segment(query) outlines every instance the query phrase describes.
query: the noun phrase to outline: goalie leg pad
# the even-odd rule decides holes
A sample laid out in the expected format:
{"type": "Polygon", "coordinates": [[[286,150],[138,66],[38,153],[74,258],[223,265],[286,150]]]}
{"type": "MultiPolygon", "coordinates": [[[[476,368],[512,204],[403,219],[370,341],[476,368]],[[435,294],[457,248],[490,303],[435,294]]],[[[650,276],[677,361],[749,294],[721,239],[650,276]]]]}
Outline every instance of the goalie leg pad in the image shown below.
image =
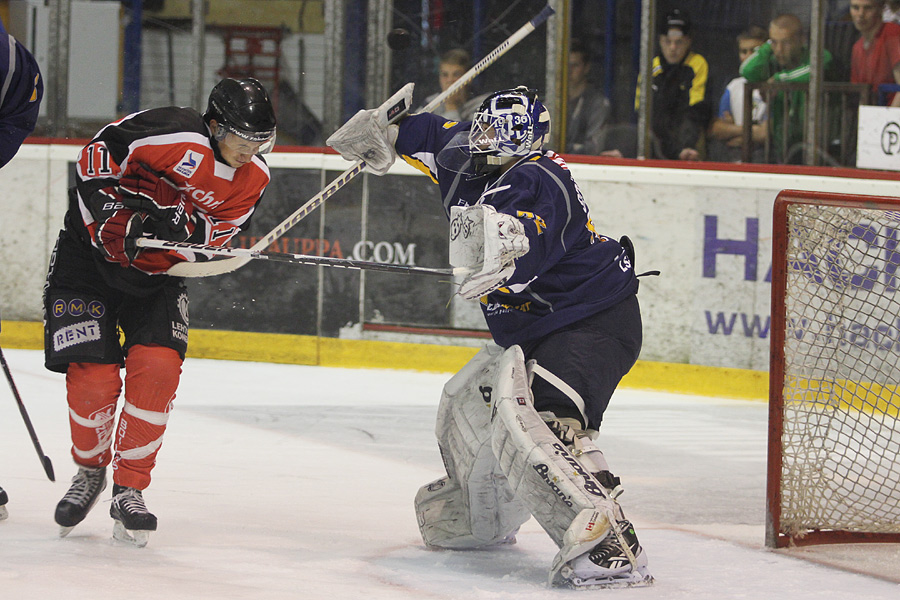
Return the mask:
{"type": "MultiPolygon", "coordinates": [[[[515,543],[515,535],[522,521],[508,510],[515,502],[510,494],[500,506],[507,510],[472,512],[469,500],[456,480],[446,476],[421,487],[415,498],[415,504],[418,523],[423,540],[428,547],[459,550],[480,549],[515,543]]],[[[482,486],[481,496],[491,495],[491,486],[482,486]]],[[[475,487],[469,484],[469,492],[475,487]]]]}
{"type": "Polygon", "coordinates": [[[531,517],[524,504],[516,498],[494,456],[491,444],[490,405],[498,363],[503,351],[499,346],[487,345],[445,385],[438,412],[436,430],[439,446],[448,476],[424,486],[417,493],[415,501],[416,513],[423,539],[428,546],[461,549],[481,548],[511,541],[519,526],[531,517]]]}
{"type": "MultiPolygon", "coordinates": [[[[548,427],[544,420],[534,409],[523,355],[519,346],[512,346],[503,356],[497,375],[497,384],[494,393],[495,405],[492,416],[492,443],[495,454],[517,497],[524,501],[534,516],[560,549],[551,566],[550,580],[553,585],[560,585],[561,572],[574,559],[591,551],[607,538],[621,545],[623,538],[620,523],[625,521],[621,508],[556,435],[548,427]]],[[[642,566],[629,549],[624,551],[630,564],[622,568],[623,574],[611,573],[611,577],[623,576],[630,577],[629,572],[642,566]]]]}
{"type": "Polygon", "coordinates": [[[592,523],[586,534],[585,542],[598,542],[610,530],[606,515],[616,507],[602,488],[570,453],[562,441],[553,434],[533,406],[522,351],[518,346],[511,346],[504,355],[497,376],[497,385],[494,393],[495,405],[492,417],[492,448],[517,497],[526,502],[532,514],[559,547],[566,545],[566,533],[577,518],[592,523]]]}

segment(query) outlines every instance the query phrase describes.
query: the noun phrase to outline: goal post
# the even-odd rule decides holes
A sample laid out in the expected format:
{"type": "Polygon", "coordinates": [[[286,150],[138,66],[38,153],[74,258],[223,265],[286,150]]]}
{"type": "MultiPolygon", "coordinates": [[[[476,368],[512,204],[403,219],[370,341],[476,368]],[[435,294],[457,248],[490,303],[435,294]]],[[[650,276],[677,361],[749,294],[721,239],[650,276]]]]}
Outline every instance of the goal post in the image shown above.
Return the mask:
{"type": "Polygon", "coordinates": [[[785,190],[778,195],[774,206],[773,231],[769,424],[766,523],[766,545],[773,548],[795,545],[864,542],[900,542],[900,198],[866,196],[785,190]]]}

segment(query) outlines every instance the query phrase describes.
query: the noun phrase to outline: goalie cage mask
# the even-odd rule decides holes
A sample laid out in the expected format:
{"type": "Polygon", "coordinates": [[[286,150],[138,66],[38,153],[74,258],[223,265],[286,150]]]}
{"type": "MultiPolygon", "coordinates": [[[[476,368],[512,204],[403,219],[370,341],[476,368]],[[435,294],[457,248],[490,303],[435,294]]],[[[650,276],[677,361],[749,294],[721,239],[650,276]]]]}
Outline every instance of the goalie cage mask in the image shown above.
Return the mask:
{"type": "Polygon", "coordinates": [[[220,81],[212,90],[209,97],[207,109],[203,116],[208,125],[213,118],[222,126],[220,130],[214,133],[215,140],[221,142],[229,132],[249,142],[257,143],[264,142],[259,151],[261,154],[269,152],[273,148],[276,132],[276,120],[273,106],[266,90],[260,82],[253,78],[236,79],[227,78],[220,81]]]}
{"type": "Polygon", "coordinates": [[[469,133],[468,144],[477,174],[489,174],[515,158],[525,156],[533,151],[540,150],[549,139],[550,129],[550,119],[549,112],[538,99],[536,90],[521,87],[495,92],[485,99],[474,116],[472,127],[469,133]]]}

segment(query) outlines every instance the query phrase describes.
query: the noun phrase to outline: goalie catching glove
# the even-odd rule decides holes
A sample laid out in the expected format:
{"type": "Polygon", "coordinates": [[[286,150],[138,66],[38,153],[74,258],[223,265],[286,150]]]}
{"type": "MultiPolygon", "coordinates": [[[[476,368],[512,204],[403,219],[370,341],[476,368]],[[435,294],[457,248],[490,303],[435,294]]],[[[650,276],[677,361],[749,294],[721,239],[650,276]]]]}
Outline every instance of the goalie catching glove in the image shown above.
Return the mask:
{"type": "Polygon", "coordinates": [[[378,108],[359,111],[346,123],[336,131],[326,140],[326,144],[338,151],[345,160],[365,162],[367,168],[375,175],[385,175],[398,156],[394,147],[400,129],[395,123],[407,113],[411,104],[414,85],[410,82],[378,108]]]}
{"type": "Polygon", "coordinates": [[[166,241],[182,242],[188,239],[193,229],[192,217],[193,205],[177,186],[142,163],[138,163],[135,168],[130,170],[119,179],[118,189],[124,206],[146,215],[143,225],[143,232],[166,241]]]}
{"type": "Polygon", "coordinates": [[[513,216],[498,212],[490,205],[481,204],[467,207],[451,207],[450,248],[450,265],[465,268],[471,272],[463,281],[457,293],[464,298],[471,300],[478,299],[502,286],[515,272],[514,260],[528,252],[530,247],[523,223],[513,216]]]}

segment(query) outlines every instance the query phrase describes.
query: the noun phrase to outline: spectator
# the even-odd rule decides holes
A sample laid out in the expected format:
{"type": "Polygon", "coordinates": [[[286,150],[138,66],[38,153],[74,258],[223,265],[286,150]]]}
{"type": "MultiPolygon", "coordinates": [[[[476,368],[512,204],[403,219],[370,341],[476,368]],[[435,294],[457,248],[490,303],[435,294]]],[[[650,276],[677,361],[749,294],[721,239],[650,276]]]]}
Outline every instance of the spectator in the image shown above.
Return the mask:
{"type": "MultiPolygon", "coordinates": [[[[708,75],[708,64],[705,58],[691,50],[691,24],[688,14],[684,11],[676,9],[665,16],[659,37],[661,56],[654,57],[652,67],[652,131],[654,138],[653,157],[682,160],[700,160],[705,152],[705,132],[709,123],[710,113],[706,90],[708,75]]],[[[636,109],[640,106],[639,85],[636,97],[636,109]]]]}
{"type": "Polygon", "coordinates": [[[43,89],[42,77],[38,66],[33,56],[13,36],[9,35],[0,20],[0,167],[6,165],[18,151],[25,138],[32,133],[36,125],[43,89]]]}
{"type": "MultiPolygon", "coordinates": [[[[754,53],[743,62],[739,73],[750,82],[808,83],[810,78],[810,53],[804,42],[803,27],[798,17],[792,14],[782,14],[773,19],[769,28],[769,40],[758,47],[754,53]]],[[[792,91],[780,91],[768,98],[772,137],[776,158],[780,162],[800,162],[802,154],[795,151],[798,146],[802,148],[807,91],[792,91]],[[787,109],[787,122],[784,122],[785,108],[787,109]]],[[[831,79],[832,55],[828,50],[823,50],[822,61],[826,79],[831,79]]]]}
{"type": "MultiPolygon", "coordinates": [[[[485,96],[472,97],[471,90],[467,84],[449,97],[432,112],[451,121],[469,121],[485,96]]],[[[471,58],[467,51],[457,48],[448,51],[441,55],[439,66],[439,83],[442,92],[446,90],[471,68],[471,58]]],[[[433,94],[424,100],[426,105],[440,94],[433,94]]]]}
{"type": "MultiPolygon", "coordinates": [[[[853,44],[851,58],[851,83],[869,83],[872,88],[869,104],[878,103],[878,85],[886,83],[892,84],[900,83],[900,24],[883,22],[884,0],[850,0],[850,15],[855,27],[862,36],[853,44]]],[[[900,106],[900,94],[889,94],[886,103],[891,106],[900,106]]]]}
{"type": "Polygon", "coordinates": [[[610,102],[589,80],[591,65],[589,51],[585,45],[576,41],[571,46],[568,65],[568,93],[565,129],[565,149],[566,153],[597,155],[603,151],[606,137],[606,125],[610,115],[610,102]]]}
{"type": "MultiPolygon", "coordinates": [[[[720,100],[716,116],[713,120],[709,130],[711,159],[726,162],[739,162],[742,157],[744,93],[747,80],[739,76],[729,82],[720,100]]],[[[752,141],[761,156],[761,149],[757,146],[765,141],[767,132],[764,122],[766,118],[766,105],[759,90],[754,90],[752,96],[752,124],[751,135],[752,141]]],[[[738,52],[741,63],[747,59],[753,51],[767,40],[767,33],[762,27],[752,26],[737,35],[738,52]]],[[[760,156],[753,159],[755,163],[761,160],[760,156]]]]}

